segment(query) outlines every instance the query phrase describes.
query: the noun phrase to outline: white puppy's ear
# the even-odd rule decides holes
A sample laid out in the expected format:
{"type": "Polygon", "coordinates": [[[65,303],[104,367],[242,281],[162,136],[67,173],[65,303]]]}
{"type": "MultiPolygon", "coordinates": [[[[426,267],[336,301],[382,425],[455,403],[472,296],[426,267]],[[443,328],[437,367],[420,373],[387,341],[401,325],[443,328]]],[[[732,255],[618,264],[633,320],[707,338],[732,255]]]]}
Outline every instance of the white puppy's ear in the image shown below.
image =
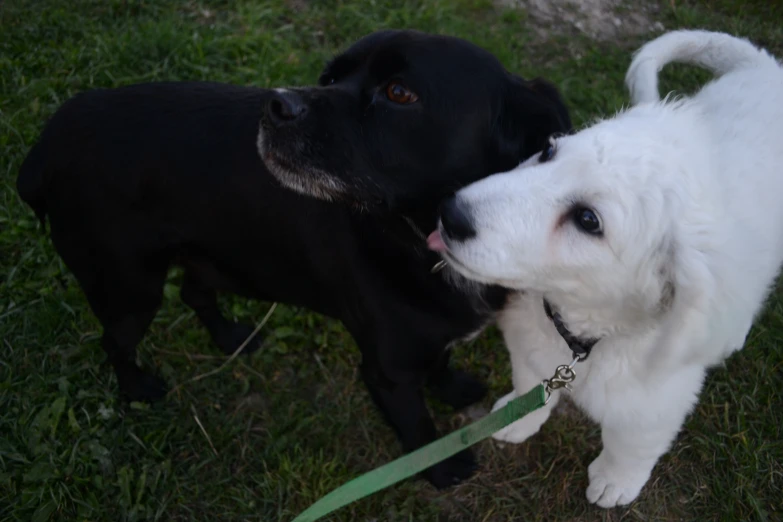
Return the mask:
{"type": "Polygon", "coordinates": [[[696,361],[702,352],[704,343],[708,341],[709,333],[709,322],[714,295],[714,279],[706,260],[706,255],[697,248],[680,243],[672,245],[668,261],[663,268],[662,275],[665,279],[663,284],[672,287],[668,293],[671,299],[661,317],[661,323],[656,348],[647,355],[651,358],[648,362],[651,368],[662,369],[677,367],[696,361]]]}

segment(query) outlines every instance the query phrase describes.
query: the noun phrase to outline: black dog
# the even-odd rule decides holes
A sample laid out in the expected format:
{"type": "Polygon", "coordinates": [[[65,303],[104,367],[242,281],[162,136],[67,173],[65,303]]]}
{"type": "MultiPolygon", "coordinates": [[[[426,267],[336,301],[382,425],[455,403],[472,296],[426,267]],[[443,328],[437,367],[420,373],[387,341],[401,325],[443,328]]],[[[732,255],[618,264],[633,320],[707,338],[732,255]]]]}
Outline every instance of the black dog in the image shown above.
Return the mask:
{"type": "MultiPolygon", "coordinates": [[[[210,83],[151,83],[83,93],[66,102],[52,118],[21,167],[17,190],[44,223],[48,214],[53,244],[80,284],[103,327],[102,345],[116,373],[121,393],[133,400],[153,400],[164,395],[164,382],[135,366],[135,349],[158,310],[168,266],[175,264],[185,267],[181,294],[223,352],[233,352],[252,330],[223,318],[215,301],[217,291],[303,306],[342,320],[362,352],[361,373],[371,395],[409,452],[438,437],[423,397],[425,383],[445,402],[458,409],[480,399],[486,390],[480,382],[448,367],[448,345],[479,331],[505,303],[505,290],[469,284],[448,271],[430,273],[439,256],[427,251],[422,231],[430,231],[436,222],[439,201],[459,187],[496,172],[507,170],[543,148],[550,134],[570,129],[569,116],[554,87],[540,80],[527,81],[509,74],[492,55],[462,40],[407,31],[383,31],[361,39],[327,67],[317,87],[275,91],[210,83]]],[[[470,453],[464,452],[427,470],[426,477],[439,488],[467,478],[476,466],[470,453]]]]}

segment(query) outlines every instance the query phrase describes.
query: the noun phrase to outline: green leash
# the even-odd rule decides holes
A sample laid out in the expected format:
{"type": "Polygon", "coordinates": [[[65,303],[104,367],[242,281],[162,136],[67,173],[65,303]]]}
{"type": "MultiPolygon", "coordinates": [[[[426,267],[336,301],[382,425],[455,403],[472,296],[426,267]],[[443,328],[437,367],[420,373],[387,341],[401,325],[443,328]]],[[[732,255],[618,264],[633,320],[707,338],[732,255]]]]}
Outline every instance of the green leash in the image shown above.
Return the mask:
{"type": "Polygon", "coordinates": [[[479,420],[398,459],[364,474],[348,482],[325,496],[299,515],[293,522],[312,522],[344,506],[410,477],[487,438],[496,432],[544,405],[547,399],[547,388],[541,383],[524,395],[511,400],[502,408],[486,416],[479,420]]]}

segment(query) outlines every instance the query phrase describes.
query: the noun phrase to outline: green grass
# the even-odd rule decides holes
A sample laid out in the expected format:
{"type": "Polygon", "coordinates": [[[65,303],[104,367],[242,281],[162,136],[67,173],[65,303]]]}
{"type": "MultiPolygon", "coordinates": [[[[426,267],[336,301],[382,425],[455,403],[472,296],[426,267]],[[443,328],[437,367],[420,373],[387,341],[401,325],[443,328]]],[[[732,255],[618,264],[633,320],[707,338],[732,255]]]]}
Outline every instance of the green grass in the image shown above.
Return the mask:
{"type": "MultiPolygon", "coordinates": [[[[85,89],[153,80],[215,80],[267,86],[313,83],[323,62],[364,34],[385,27],[408,27],[466,37],[496,53],[509,69],[527,76],[544,75],[559,84],[579,125],[628,103],[622,80],[632,51],[646,36],[599,44],[570,34],[541,38],[524,12],[498,12],[489,0],[374,0],[176,1],[156,0],[10,0],[0,5],[0,521],[287,520],[339,484],[400,455],[398,444],[373,407],[355,371],[359,356],[352,340],[339,324],[301,309],[280,305],[263,331],[267,343],[256,355],[235,360],[220,373],[194,383],[189,380],[224,363],[191,313],[177,298],[178,273],[173,270],[162,310],[140,349],[140,358],[178,388],[166,401],[149,407],[122,404],[115,398],[116,382],[99,346],[100,329],[82,294],[14,190],[18,166],[49,115],[72,94],[85,89]]],[[[328,520],[428,521],[585,520],[781,520],[783,493],[783,290],[778,290],[748,340],[746,349],[710,375],[700,403],[671,452],[662,459],[637,503],[607,512],[585,502],[586,468],[601,447],[598,429],[569,406],[562,407],[537,437],[515,448],[485,442],[478,445],[482,468],[475,478],[451,491],[437,492],[422,481],[408,481],[343,509],[328,520]]],[[[662,3],[660,18],[667,28],[698,27],[726,30],[752,38],[783,57],[783,11],[779,2],[727,0],[678,1],[662,3]]],[[[484,406],[510,389],[510,370],[505,350],[494,331],[457,350],[457,363],[482,375],[492,387],[484,406]]],[[[665,88],[689,92],[705,80],[707,75],[682,66],[665,71],[665,88]]],[[[226,298],[225,311],[239,320],[259,321],[270,304],[226,298]]],[[[444,432],[464,424],[467,418],[436,407],[437,420],[444,432]]]]}

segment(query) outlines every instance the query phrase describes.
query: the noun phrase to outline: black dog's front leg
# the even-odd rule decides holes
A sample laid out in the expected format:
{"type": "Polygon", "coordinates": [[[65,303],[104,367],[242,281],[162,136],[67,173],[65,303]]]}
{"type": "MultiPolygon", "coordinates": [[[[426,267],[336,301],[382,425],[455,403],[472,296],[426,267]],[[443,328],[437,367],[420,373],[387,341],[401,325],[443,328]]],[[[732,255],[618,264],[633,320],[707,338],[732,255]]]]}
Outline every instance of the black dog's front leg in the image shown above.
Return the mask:
{"type": "MultiPolygon", "coordinates": [[[[438,433],[424,400],[423,387],[427,375],[422,371],[395,371],[393,377],[382,371],[379,364],[364,359],[361,369],[361,373],[371,395],[389,423],[396,431],[401,441],[404,451],[409,452],[419,448],[437,439],[438,433]]],[[[424,477],[439,489],[454,485],[470,477],[477,468],[475,458],[470,450],[463,451],[423,472],[424,477]]]]}
{"type": "MultiPolygon", "coordinates": [[[[181,290],[181,297],[184,302],[195,311],[198,318],[208,331],[213,341],[226,354],[233,354],[248,338],[253,333],[254,328],[247,324],[233,322],[224,317],[219,310],[216,291],[201,280],[193,269],[186,269],[181,290]]],[[[258,335],[248,343],[243,353],[249,354],[257,350],[262,344],[262,339],[258,335]]]]}
{"type": "Polygon", "coordinates": [[[483,399],[487,392],[487,387],[477,378],[466,372],[452,368],[449,363],[451,350],[447,349],[442,352],[438,361],[429,373],[427,383],[434,396],[441,401],[458,410],[478,402],[483,399]]]}

